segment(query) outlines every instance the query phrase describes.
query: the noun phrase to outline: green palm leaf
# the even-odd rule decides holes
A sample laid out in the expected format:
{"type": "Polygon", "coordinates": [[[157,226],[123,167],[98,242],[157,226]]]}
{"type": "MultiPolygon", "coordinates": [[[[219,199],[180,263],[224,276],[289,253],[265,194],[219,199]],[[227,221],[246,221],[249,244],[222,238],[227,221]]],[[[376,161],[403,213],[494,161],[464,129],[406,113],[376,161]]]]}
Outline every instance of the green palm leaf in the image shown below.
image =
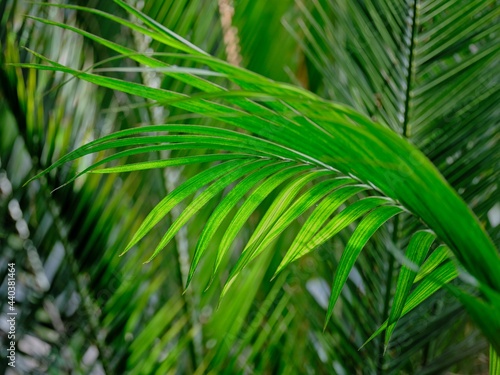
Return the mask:
{"type": "MultiPolygon", "coordinates": [[[[167,102],[176,107],[208,116],[245,129],[295,152],[298,156],[319,166],[328,166],[354,176],[366,183],[370,183],[424,220],[439,237],[448,244],[465,268],[481,282],[498,289],[500,281],[496,272],[500,262],[498,254],[470,211],[439,174],[429,161],[415,148],[385,127],[376,124],[349,109],[328,103],[300,90],[293,90],[293,95],[302,97],[304,101],[300,104],[281,99],[269,103],[269,109],[250,100],[228,99],[230,106],[218,104],[214,101],[194,98],[189,101],[179,101],[181,95],[159,89],[154,89],[134,83],[74,70],[47,60],[52,66],[40,65],[24,65],[24,67],[62,71],[96,84],[149,99],[167,102]],[[273,114],[268,121],[271,128],[257,124],[263,110],[273,114]],[[315,144],[300,136],[299,128],[309,133],[315,144]],[[439,210],[432,209],[433,202],[440,202],[439,210]],[[452,225],[448,224],[453,214],[455,219],[452,225]],[[327,112],[332,118],[325,117],[327,112]],[[323,114],[318,112],[321,107],[323,114]]],[[[206,184],[200,177],[187,188],[179,187],[179,191],[155,208],[126,248],[128,250],[150,230],[176,203],[206,184]]],[[[289,88],[267,82],[265,86],[259,85],[251,87],[239,78],[250,74],[242,69],[231,67],[213,58],[205,58],[204,62],[244,88],[258,89],[267,95],[290,92],[289,88]]],[[[174,48],[183,40],[124,4],[119,3],[140,18],[157,34],[153,36],[174,48]],[[175,41],[170,41],[173,34],[175,41]]],[[[179,227],[174,225],[174,229],[166,234],[154,254],[164,246],[179,227]]],[[[334,301],[346,277],[345,273],[335,285],[334,301]]],[[[244,252],[244,257],[250,260],[261,251],[257,247],[255,251],[244,252]]],[[[196,55],[201,52],[186,42],[183,48],[196,55]]],[[[203,202],[213,196],[210,189],[198,199],[203,202]]],[[[185,214],[181,224],[198,209],[194,208],[185,214]]],[[[368,232],[370,237],[378,225],[370,223],[368,232]]],[[[217,167],[208,179],[220,178],[217,167]]],[[[224,178],[216,185],[221,189],[228,184],[224,178]]],[[[307,206],[303,206],[292,219],[302,213],[307,206]]],[[[278,221],[275,225],[279,232],[280,225],[278,221]]]]}
{"type": "MultiPolygon", "coordinates": [[[[99,131],[103,136],[80,147],[81,140],[94,138],[75,129],[61,132],[53,119],[45,132],[42,115],[28,119],[23,138],[34,161],[41,154],[45,162],[32,166],[41,172],[28,179],[30,189],[51,180],[50,189],[67,185],[83,189],[81,200],[69,188],[57,190],[58,205],[77,199],[77,214],[87,218],[73,227],[89,234],[82,252],[76,251],[75,274],[89,269],[97,289],[108,282],[119,263],[137,283],[121,283],[92,324],[96,338],[102,322],[107,342],[99,342],[99,351],[108,344],[119,350],[102,355],[107,367],[134,373],[168,373],[175,370],[179,357],[185,358],[177,372],[305,372],[304,363],[319,371],[356,372],[443,371],[461,360],[457,352],[473,354],[484,349],[487,341],[474,333],[456,341],[444,331],[458,325],[463,333],[469,325],[458,300],[490,341],[492,370],[499,347],[497,328],[500,258],[493,241],[499,235],[492,218],[497,177],[495,124],[485,129],[476,125],[495,123],[496,113],[496,8],[488,2],[431,1],[419,2],[317,0],[292,6],[285,2],[266,16],[273,20],[288,7],[285,24],[307,56],[286,62],[300,73],[290,78],[320,95],[286,83],[279,83],[219,59],[230,42],[218,43],[228,30],[225,19],[220,27],[216,4],[185,0],[174,2],[147,2],[142,12],[119,0],[114,11],[67,5],[36,5],[29,20],[42,30],[86,41],[103,60],[89,68],[65,61],[33,42],[27,51],[43,64],[10,57],[4,71],[24,83],[20,68],[30,68],[25,85],[33,90],[36,77],[57,77],[57,90],[84,80],[108,89],[103,106],[122,101],[113,111],[126,111],[117,132],[99,131]],[[84,22],[58,22],[39,17],[39,8],[102,22],[102,30],[84,22]],[[223,282],[221,308],[208,319],[212,298],[218,296],[217,281],[223,282]],[[369,340],[386,331],[379,344],[356,351],[371,334],[369,340]],[[179,297],[171,296],[188,282],[195,291],[211,284],[203,295],[188,289],[179,297]],[[93,264],[96,251],[118,236],[119,240],[93,264]],[[424,327],[407,316],[432,315],[431,323],[424,327]],[[446,291],[457,298],[445,308],[440,301],[446,291]],[[139,269],[136,265],[146,252],[151,262],[139,269]],[[54,139],[39,153],[38,139],[54,139]],[[133,206],[134,218],[125,219],[121,212],[133,206]],[[282,272],[270,287],[260,282],[282,272]],[[116,37],[117,25],[130,39],[116,37]],[[91,187],[102,189],[99,198],[89,192],[91,187]],[[198,238],[197,247],[187,248],[191,238],[198,238]],[[120,194],[110,193],[126,181],[120,194]],[[119,206],[133,196],[139,201],[119,206]],[[445,348],[429,357],[430,349],[445,348]],[[232,246],[242,254],[230,255],[232,246]],[[130,349],[121,343],[132,339],[130,349]],[[165,265],[176,272],[162,272],[165,265]],[[327,287],[334,273],[331,293],[327,287]],[[117,250],[127,255],[117,259],[117,250]],[[304,284],[289,281],[299,277],[304,284]],[[322,331],[325,310],[328,319],[322,331]]],[[[241,33],[243,61],[257,71],[268,71],[283,79],[274,66],[268,70],[259,61],[277,62],[296,51],[281,40],[269,41],[271,48],[251,52],[263,35],[251,35],[258,14],[270,11],[262,2],[244,2],[237,6],[234,21],[241,33]]],[[[17,84],[19,96],[30,113],[43,102],[17,84]]],[[[64,241],[64,229],[57,234],[64,241]]]]}

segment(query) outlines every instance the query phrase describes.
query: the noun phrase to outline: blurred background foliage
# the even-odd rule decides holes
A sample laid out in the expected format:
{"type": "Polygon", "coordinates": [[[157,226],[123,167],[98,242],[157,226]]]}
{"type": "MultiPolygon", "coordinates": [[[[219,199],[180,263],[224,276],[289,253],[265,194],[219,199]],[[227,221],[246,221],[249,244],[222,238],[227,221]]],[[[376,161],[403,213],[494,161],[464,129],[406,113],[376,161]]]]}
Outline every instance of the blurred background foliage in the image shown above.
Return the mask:
{"type": "MultiPolygon", "coordinates": [[[[145,216],[166,193],[203,169],[206,165],[114,175],[85,175],[64,188],[51,192],[95,159],[84,157],[68,167],[23,187],[25,181],[69,151],[106,133],[143,124],[186,122],[206,124],[214,120],[201,119],[175,108],[152,106],[143,99],[95,86],[60,73],[20,69],[5,62],[34,62],[26,47],[74,69],[87,69],[100,61],[99,67],[137,67],[134,62],[72,32],[34,21],[26,14],[54,20],[81,28],[141,52],[171,52],[167,47],[116,24],[86,12],[48,7],[24,1],[0,0],[0,44],[0,275],[3,296],[8,261],[17,263],[18,350],[17,367],[8,373],[31,374],[184,374],[225,373],[301,374],[486,373],[488,368],[488,344],[455,298],[440,290],[415,311],[402,318],[385,356],[382,337],[357,350],[387,317],[396,272],[400,266],[392,254],[405,246],[420,223],[410,216],[392,221],[373,237],[352,271],[327,329],[322,331],[332,276],[341,254],[355,227],[350,226],[325,245],[286,268],[276,279],[269,281],[294,236],[285,231],[272,245],[274,249],[250,264],[217,309],[223,280],[227,279],[227,266],[217,277],[218,282],[204,292],[212,272],[211,263],[202,261],[191,285],[183,294],[197,236],[218,202],[210,202],[151,263],[142,263],[182,208],[172,211],[160,228],[124,256],[118,256],[145,216]]],[[[408,138],[424,152],[471,207],[496,245],[499,241],[498,164],[499,107],[498,8],[497,1],[384,1],[302,0],[258,1],[153,0],[136,2],[132,5],[209,53],[279,81],[300,85],[326,98],[350,105],[408,138]]],[[[125,79],[192,95],[194,88],[151,71],[125,73],[125,79]]],[[[234,256],[223,260],[225,265],[233,264],[255,225],[273,199],[269,196],[249,220],[234,247],[234,256]]],[[[137,22],[111,1],[65,2],[95,8],[137,22]]],[[[196,64],[172,58],[169,63],[189,68],[196,64]]],[[[6,323],[1,321],[2,353],[6,345],[6,323]]],[[[296,221],[289,232],[297,232],[304,220],[296,221]]],[[[162,151],[150,159],[170,157],[162,151]]],[[[175,156],[184,156],[188,151],[177,150],[175,156]]],[[[0,371],[7,371],[7,364],[1,361],[0,371]]],[[[228,85],[221,76],[213,80],[228,85]]]]}

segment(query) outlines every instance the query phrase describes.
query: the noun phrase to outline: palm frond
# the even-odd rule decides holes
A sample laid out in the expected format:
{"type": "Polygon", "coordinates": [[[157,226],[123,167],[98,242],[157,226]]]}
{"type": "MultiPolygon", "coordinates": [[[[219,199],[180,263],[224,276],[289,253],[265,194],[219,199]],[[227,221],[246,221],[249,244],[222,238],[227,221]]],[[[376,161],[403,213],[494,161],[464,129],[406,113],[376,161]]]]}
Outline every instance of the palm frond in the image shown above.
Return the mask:
{"type": "MultiPolygon", "coordinates": [[[[466,269],[481,282],[496,288],[498,284],[494,271],[498,266],[498,254],[470,211],[422,154],[415,148],[384,127],[376,124],[347,108],[331,104],[298,89],[294,89],[260,78],[266,85],[248,85],[249,73],[242,69],[230,66],[205,54],[182,39],[124,3],[118,3],[143,21],[150,30],[147,35],[174,48],[179,47],[199,61],[204,63],[245,89],[259,90],[267,95],[289,95],[302,101],[298,104],[280,96],[266,105],[225,95],[222,99],[226,99],[231,106],[223,105],[212,100],[192,98],[188,100],[186,96],[160,89],[154,89],[138,84],[117,79],[71,69],[44,58],[50,65],[25,64],[21,66],[47,70],[55,70],[65,72],[99,85],[160,102],[169,102],[172,106],[211,117],[242,128],[272,142],[294,151],[296,162],[308,162],[319,167],[333,168],[354,176],[364,183],[372,184],[426,222],[449,246],[466,269]],[[272,117],[266,121],[273,132],[254,121],[263,120],[261,112],[268,112],[272,117]],[[314,143],[300,136],[299,128],[308,132],[314,143]],[[444,224],[449,221],[452,211],[455,215],[454,226],[444,224]],[[440,210],[432,210],[432,204],[440,201],[440,210]]],[[[222,165],[216,166],[213,174],[208,171],[196,177],[197,181],[179,186],[179,192],[166,197],[150,214],[127,247],[132,248],[176,204],[214,178],[220,178],[196,199],[203,204],[229,184],[251,171],[240,165],[238,171],[224,176],[229,171],[222,165]]],[[[192,208],[186,211],[185,218],[171,228],[154,252],[153,257],[197,209],[198,205],[195,200],[192,208]]],[[[200,78],[180,72],[184,82],[201,82],[200,78]]],[[[370,235],[381,224],[367,223],[370,235]]],[[[327,193],[320,184],[314,187],[320,194],[319,199],[327,193]]],[[[243,259],[247,256],[251,260],[259,251],[243,253],[243,259]]],[[[150,58],[142,55],[141,60],[159,64],[150,58]]],[[[334,303],[338,295],[338,291],[331,296],[334,303]]],[[[50,23],[68,29],[64,24],[50,23]]],[[[302,200],[307,201],[307,195],[303,195],[302,200]]],[[[346,269],[352,268],[349,261],[346,269]]],[[[340,280],[345,281],[345,273],[340,280]]]]}
{"type": "MultiPolygon", "coordinates": [[[[140,11],[121,1],[94,8],[69,5],[36,5],[25,24],[40,30],[52,30],[55,40],[73,38],[79,46],[91,46],[99,63],[93,65],[92,56],[69,63],[43,45],[43,38],[32,38],[22,57],[15,56],[16,46],[10,45],[1,78],[17,103],[11,103],[29,155],[39,158],[29,165],[38,172],[27,189],[43,186],[45,199],[58,207],[76,207],[62,214],[79,218],[67,224],[59,223],[48,249],[60,240],[72,260],[77,296],[81,296],[90,326],[85,335],[98,349],[99,366],[134,373],[168,373],[176,371],[199,373],[272,372],[332,372],[372,371],[394,373],[403,370],[440,371],[460,362],[459,351],[473,355],[487,347],[483,337],[463,334],[472,318],[498,352],[499,342],[491,326],[497,326],[500,257],[490,237],[498,233],[488,215],[496,200],[495,124],[484,131],[474,124],[495,122],[495,16],[486,3],[475,1],[462,8],[458,1],[421,3],[314,1],[291,10],[288,1],[272,11],[261,2],[237,4],[232,22],[239,28],[244,65],[283,80],[282,67],[302,70],[291,80],[345,104],[336,104],[298,87],[273,81],[220,60],[235,46],[219,42],[229,30],[227,20],[220,21],[216,2],[183,1],[147,2],[140,11]],[[53,102],[66,105],[45,125],[41,94],[69,93],[84,80],[111,90],[93,89],[108,109],[94,118],[105,123],[91,134],[92,114],[77,110],[75,121],[83,126],[57,128],[72,107],[62,96],[53,102]],[[252,35],[256,14],[262,10],[274,21],[288,9],[286,25],[309,58],[280,62],[283,56],[296,56],[290,39],[254,53],[262,34],[252,35]],[[430,324],[413,323],[411,315],[430,312],[430,324]],[[364,341],[386,331],[380,342],[357,351],[364,341]],[[441,304],[445,289],[455,297],[446,309],[441,304]],[[214,314],[212,307],[220,292],[225,297],[214,314]],[[437,342],[440,349],[431,357],[428,349],[437,342]],[[268,56],[273,68],[265,69],[262,56],[268,56]],[[323,77],[323,88],[307,78],[323,77]],[[444,339],[446,326],[458,332],[444,339]],[[191,238],[198,238],[196,246],[188,246],[191,238]],[[59,22],[63,13],[70,22],[59,22]],[[124,270],[117,279],[114,269],[124,270]],[[386,349],[392,360],[383,359],[386,349]],[[88,270],[90,278],[78,276],[88,270]],[[243,12],[252,20],[243,22],[243,12]]],[[[73,293],[63,272],[53,281],[65,296],[73,293]]],[[[70,366],[87,370],[84,358],[77,353],[70,366]]],[[[28,178],[9,167],[17,188],[28,178]]],[[[96,106],[96,97],[87,96],[89,102],[78,107],[96,106]]],[[[69,307],[56,303],[61,317],[69,307]]],[[[80,331],[69,345],[78,345],[80,331]]],[[[46,221],[56,220],[59,208],[46,221]]]]}

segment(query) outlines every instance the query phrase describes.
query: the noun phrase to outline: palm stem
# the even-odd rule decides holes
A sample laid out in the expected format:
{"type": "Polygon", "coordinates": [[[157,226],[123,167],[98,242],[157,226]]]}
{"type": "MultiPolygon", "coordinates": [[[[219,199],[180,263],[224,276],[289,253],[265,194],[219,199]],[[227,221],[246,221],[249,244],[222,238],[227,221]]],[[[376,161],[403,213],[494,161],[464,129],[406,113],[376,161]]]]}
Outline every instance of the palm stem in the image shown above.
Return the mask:
{"type": "Polygon", "coordinates": [[[412,6],[411,33],[410,44],[409,48],[408,65],[407,67],[408,71],[406,77],[407,78],[406,85],[406,89],[404,98],[405,102],[404,118],[403,123],[403,137],[408,138],[410,134],[409,123],[409,107],[411,98],[412,82],[413,82],[415,69],[414,68],[414,54],[416,38],[417,20],[417,0],[414,0],[412,6]]]}
{"type": "MultiPolygon", "coordinates": [[[[409,108],[411,97],[412,82],[414,77],[414,54],[416,34],[417,6],[417,0],[414,0],[412,5],[411,22],[410,26],[411,30],[407,71],[407,78],[405,94],[404,98],[405,102],[403,123],[402,128],[403,137],[408,138],[410,134],[409,123],[409,108]]],[[[395,258],[392,254],[389,254],[389,262],[385,297],[382,318],[384,319],[388,318],[390,299],[391,301],[391,292],[392,288],[395,258]]],[[[385,346],[385,340],[384,335],[381,335],[379,341],[378,366],[378,373],[381,374],[383,373],[385,346]]],[[[394,226],[392,239],[393,243],[397,242],[398,237],[399,215],[394,220],[394,226]]]]}

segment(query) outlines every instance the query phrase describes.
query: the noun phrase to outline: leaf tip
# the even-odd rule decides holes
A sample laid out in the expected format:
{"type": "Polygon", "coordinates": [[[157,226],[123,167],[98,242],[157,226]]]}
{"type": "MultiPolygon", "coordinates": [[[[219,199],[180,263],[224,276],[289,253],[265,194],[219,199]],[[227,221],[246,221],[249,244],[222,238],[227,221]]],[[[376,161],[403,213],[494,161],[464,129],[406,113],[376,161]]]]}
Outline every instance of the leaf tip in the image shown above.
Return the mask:
{"type": "Polygon", "coordinates": [[[119,255],[119,257],[121,257],[127,253],[133,246],[134,244],[131,242],[129,242],[125,248],[119,255]]]}
{"type": "Polygon", "coordinates": [[[323,327],[323,333],[327,332],[326,331],[326,329],[330,320],[331,316],[331,314],[327,314],[327,315],[324,322],[323,327]]]}
{"type": "Polygon", "coordinates": [[[204,288],[204,292],[207,292],[209,290],[213,283],[215,279],[215,275],[213,274],[210,279],[205,289],[204,288]]]}
{"type": "Polygon", "coordinates": [[[273,281],[282,271],[285,268],[286,264],[284,264],[283,260],[277,268],[270,280],[271,281],[273,281]]]}
{"type": "Polygon", "coordinates": [[[33,177],[32,177],[25,182],[24,182],[22,186],[23,188],[25,187],[33,181],[38,177],[38,175],[33,177]]]}

